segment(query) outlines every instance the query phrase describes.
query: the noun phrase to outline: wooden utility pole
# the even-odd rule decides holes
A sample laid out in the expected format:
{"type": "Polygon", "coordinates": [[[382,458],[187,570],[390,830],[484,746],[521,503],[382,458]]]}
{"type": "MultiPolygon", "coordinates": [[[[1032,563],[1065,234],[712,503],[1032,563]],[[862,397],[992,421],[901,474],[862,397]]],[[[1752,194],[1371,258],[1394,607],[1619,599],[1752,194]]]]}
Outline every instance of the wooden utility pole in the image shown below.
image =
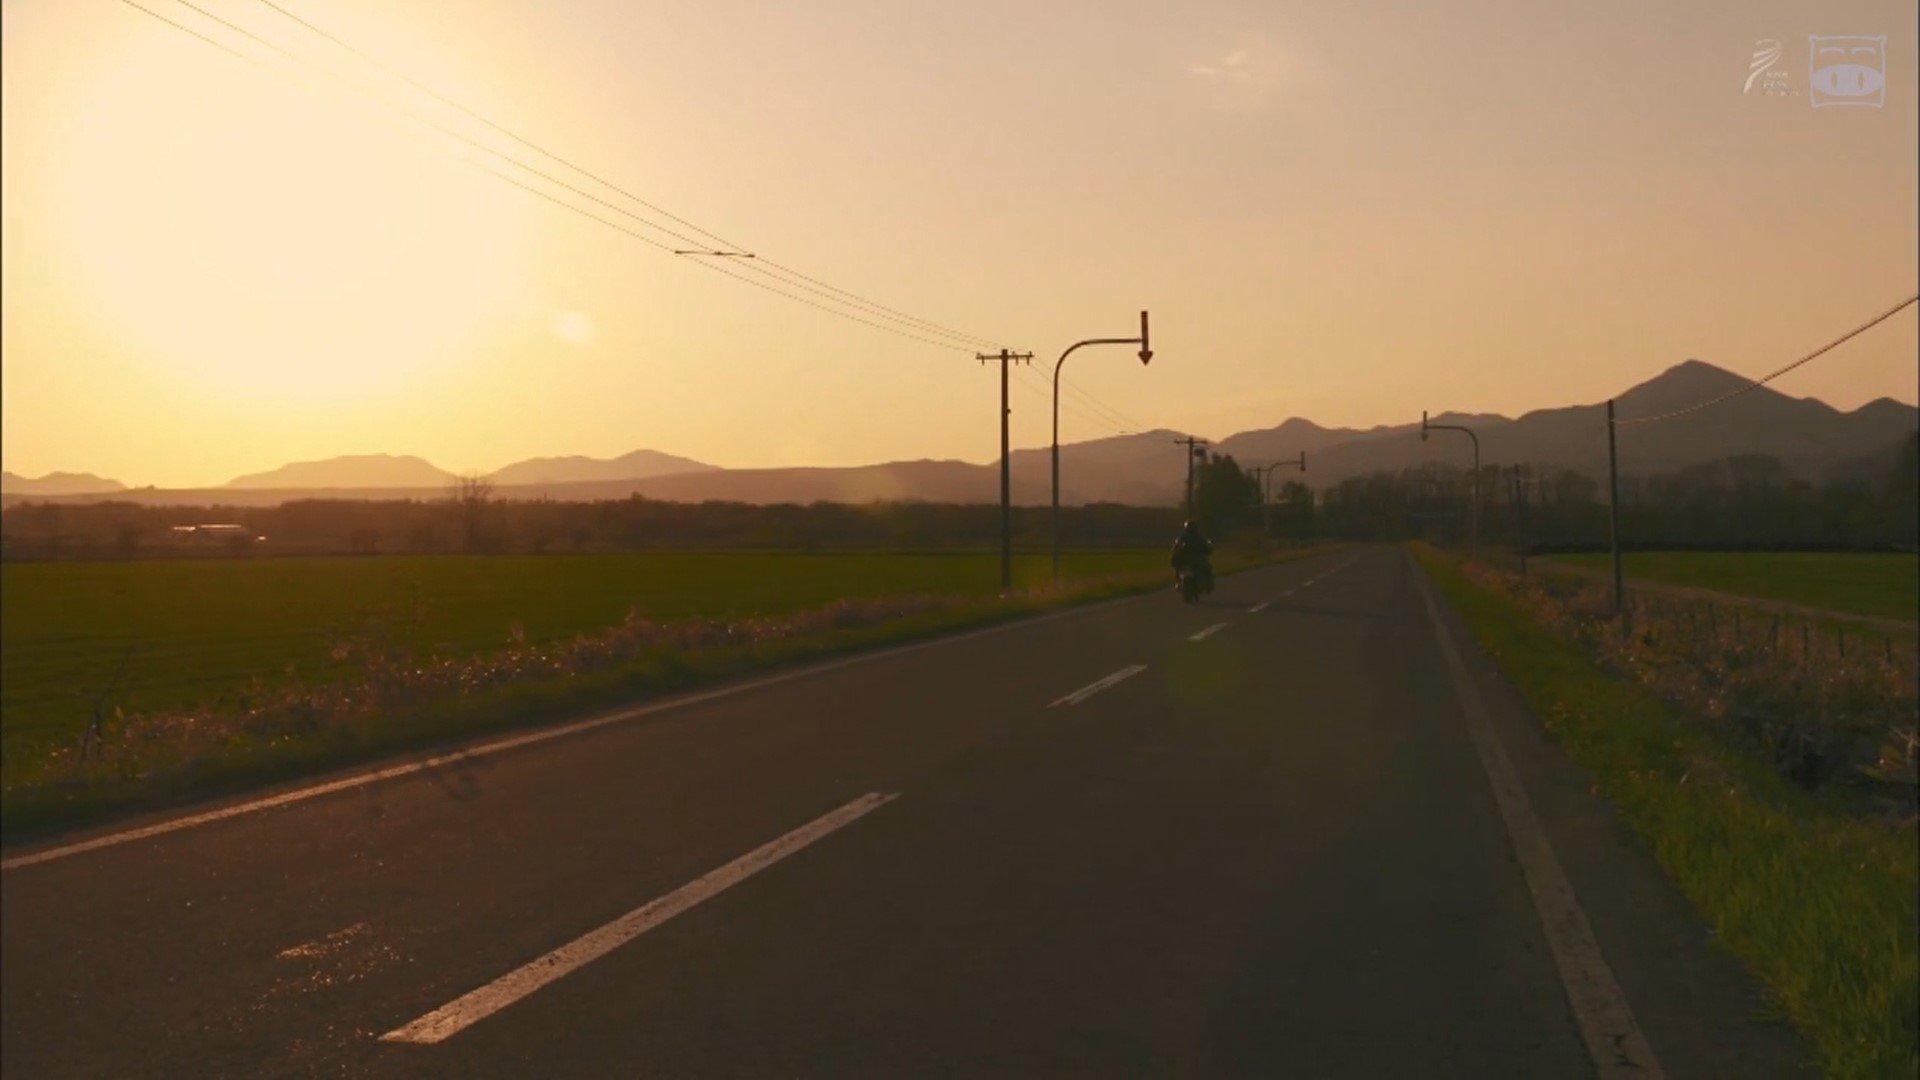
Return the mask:
{"type": "Polygon", "coordinates": [[[1522,577],[1526,577],[1529,541],[1526,518],[1526,508],[1521,466],[1515,464],[1512,475],[1514,508],[1515,509],[1519,570],[1522,577]]]}
{"type": "Polygon", "coordinates": [[[1623,578],[1619,530],[1619,493],[1617,459],[1615,405],[1613,400],[1609,399],[1606,405],[1609,463],[1610,518],[1609,525],[1613,587],[1614,610],[1616,614],[1624,614],[1624,601],[1623,578]]]}
{"type": "Polygon", "coordinates": [[[1254,480],[1256,488],[1260,493],[1262,516],[1262,533],[1263,541],[1271,538],[1270,517],[1270,497],[1268,481],[1273,467],[1272,465],[1250,467],[1247,471],[1254,480]]]}
{"type": "Polygon", "coordinates": [[[1000,365],[1000,422],[1001,588],[1003,592],[1012,588],[1011,506],[1010,489],[1010,444],[1009,429],[1010,417],[1008,368],[1011,363],[1032,361],[1032,353],[1013,353],[1003,347],[998,354],[976,354],[976,359],[984,363],[997,361],[1000,365]]]}
{"type": "Polygon", "coordinates": [[[1187,455],[1187,471],[1185,504],[1186,516],[1191,519],[1194,513],[1194,493],[1193,470],[1194,462],[1202,453],[1201,448],[1209,444],[1207,440],[1189,436],[1184,438],[1177,438],[1172,441],[1176,444],[1185,446],[1187,455]]]}

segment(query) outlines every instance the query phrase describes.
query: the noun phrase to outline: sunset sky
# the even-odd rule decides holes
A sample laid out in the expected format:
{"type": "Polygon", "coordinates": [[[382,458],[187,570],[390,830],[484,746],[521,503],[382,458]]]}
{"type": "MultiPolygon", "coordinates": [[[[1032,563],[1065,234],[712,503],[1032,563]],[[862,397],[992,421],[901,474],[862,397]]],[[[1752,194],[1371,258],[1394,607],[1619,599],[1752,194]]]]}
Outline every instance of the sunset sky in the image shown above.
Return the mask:
{"type": "MultiPolygon", "coordinates": [[[[275,0],[280,5],[506,128],[743,247],[891,308],[1038,354],[1014,399],[1016,444],[1046,443],[1045,370],[1077,338],[1133,334],[1140,308],[1152,309],[1156,358],[1145,370],[1125,349],[1082,350],[1067,367],[1076,384],[1133,423],[1220,436],[1302,415],[1332,426],[1408,422],[1425,409],[1507,412],[1603,398],[1691,356],[1758,376],[1916,291],[1916,6],[1910,1],[1229,3],[640,0],[275,0]],[[1808,35],[1887,36],[1885,105],[1813,108],[1808,35]],[[1763,38],[1783,43],[1778,64],[1745,87],[1763,38]]],[[[201,486],[291,461],[382,450],[482,472],[527,456],[657,449],[731,467],[994,456],[996,380],[969,352],[906,340],[749,287],[562,209],[465,162],[485,158],[170,0],[140,3],[261,60],[248,64],[116,0],[5,0],[4,41],[4,467],[19,474],[87,470],[134,484],[201,486]]],[[[380,97],[560,176],[559,167],[347,55],[255,0],[194,0],[380,97]]],[[[1917,396],[1913,309],[1775,385],[1841,407],[1917,396]]],[[[675,247],[684,245],[524,173],[521,179],[675,247]]],[[[1064,417],[1066,439],[1112,434],[1083,411],[1064,417]]]]}

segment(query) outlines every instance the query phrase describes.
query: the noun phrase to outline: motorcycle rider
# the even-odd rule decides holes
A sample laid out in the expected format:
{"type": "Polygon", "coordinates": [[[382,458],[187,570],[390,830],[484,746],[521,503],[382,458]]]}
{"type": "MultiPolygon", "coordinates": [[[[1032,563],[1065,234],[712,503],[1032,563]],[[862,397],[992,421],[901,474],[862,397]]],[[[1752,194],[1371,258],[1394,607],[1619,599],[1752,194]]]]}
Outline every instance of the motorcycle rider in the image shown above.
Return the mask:
{"type": "Polygon", "coordinates": [[[1202,593],[1211,593],[1213,585],[1213,576],[1210,559],[1212,545],[1200,531],[1195,522],[1189,520],[1184,523],[1180,534],[1173,546],[1171,560],[1176,575],[1190,569],[1199,577],[1202,593]]]}

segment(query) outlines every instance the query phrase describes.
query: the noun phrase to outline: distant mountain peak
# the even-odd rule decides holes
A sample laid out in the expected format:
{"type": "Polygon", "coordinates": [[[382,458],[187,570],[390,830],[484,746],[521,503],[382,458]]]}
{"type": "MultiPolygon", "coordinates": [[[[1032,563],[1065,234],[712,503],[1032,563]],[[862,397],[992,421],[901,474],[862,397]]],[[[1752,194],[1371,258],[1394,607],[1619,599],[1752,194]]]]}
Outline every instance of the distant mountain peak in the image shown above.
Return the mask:
{"type": "Polygon", "coordinates": [[[683,473],[713,471],[716,467],[697,461],[648,449],[638,449],[611,459],[602,459],[581,455],[532,458],[505,466],[490,475],[490,480],[499,485],[570,483],[590,481],[636,480],[683,473]]]}
{"type": "Polygon", "coordinates": [[[0,469],[0,493],[19,495],[57,495],[107,493],[126,490],[126,484],[90,473],[52,472],[35,479],[0,469]]]}
{"type": "Polygon", "coordinates": [[[453,483],[455,475],[416,456],[373,453],[344,455],[321,460],[291,463],[269,471],[239,476],[223,486],[230,488],[277,488],[300,489],[349,488],[407,488],[434,487],[453,483]]]}
{"type": "Polygon", "coordinates": [[[1448,411],[1428,417],[1431,423],[1441,423],[1480,427],[1509,423],[1511,418],[1495,413],[1468,413],[1448,411]]]}
{"type": "Polygon", "coordinates": [[[1867,416],[1885,416],[1891,418],[1909,417],[1920,413],[1920,408],[1883,396],[1866,403],[1846,414],[1853,417],[1867,416]]]}
{"type": "Polygon", "coordinates": [[[1622,415],[1634,415],[1684,407],[1749,386],[1753,380],[1697,359],[1690,359],[1670,367],[1658,375],[1631,387],[1615,397],[1616,402],[1628,405],[1622,415]]]}
{"type": "Polygon", "coordinates": [[[1745,377],[1705,361],[1690,358],[1672,366],[1653,378],[1643,382],[1641,386],[1652,385],[1679,380],[1694,382],[1704,381],[1734,385],[1744,384],[1753,381],[1745,377]]]}

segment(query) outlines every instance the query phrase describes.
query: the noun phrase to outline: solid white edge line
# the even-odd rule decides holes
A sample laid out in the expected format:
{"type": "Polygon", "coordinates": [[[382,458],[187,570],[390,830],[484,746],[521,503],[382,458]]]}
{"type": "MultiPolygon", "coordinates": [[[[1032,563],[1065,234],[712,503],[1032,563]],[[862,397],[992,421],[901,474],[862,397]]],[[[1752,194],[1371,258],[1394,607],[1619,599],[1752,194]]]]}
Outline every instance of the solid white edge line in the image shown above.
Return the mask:
{"type": "Polygon", "coordinates": [[[1599,946],[1588,919],[1555,854],[1447,628],[1424,570],[1414,567],[1414,575],[1454,686],[1456,697],[1522,871],[1570,1005],[1599,1077],[1630,1077],[1657,1080],[1664,1074],[1599,946]]]}
{"type": "Polygon", "coordinates": [[[1249,609],[1249,614],[1258,613],[1267,609],[1271,602],[1269,601],[1264,601],[1255,605],[1249,609]]]}
{"type": "Polygon", "coordinates": [[[1145,670],[1146,664],[1134,664],[1121,669],[1050,703],[1048,708],[1076,705],[1087,698],[1145,670]]]}
{"type": "Polygon", "coordinates": [[[897,798],[898,794],[868,793],[588,933],[403,1026],[381,1036],[379,1041],[424,1044],[438,1043],[603,956],[626,943],[897,798]]]}
{"type": "Polygon", "coordinates": [[[1207,627],[1189,636],[1189,641],[1197,642],[1203,641],[1229,625],[1228,623],[1222,622],[1207,627]]]}

